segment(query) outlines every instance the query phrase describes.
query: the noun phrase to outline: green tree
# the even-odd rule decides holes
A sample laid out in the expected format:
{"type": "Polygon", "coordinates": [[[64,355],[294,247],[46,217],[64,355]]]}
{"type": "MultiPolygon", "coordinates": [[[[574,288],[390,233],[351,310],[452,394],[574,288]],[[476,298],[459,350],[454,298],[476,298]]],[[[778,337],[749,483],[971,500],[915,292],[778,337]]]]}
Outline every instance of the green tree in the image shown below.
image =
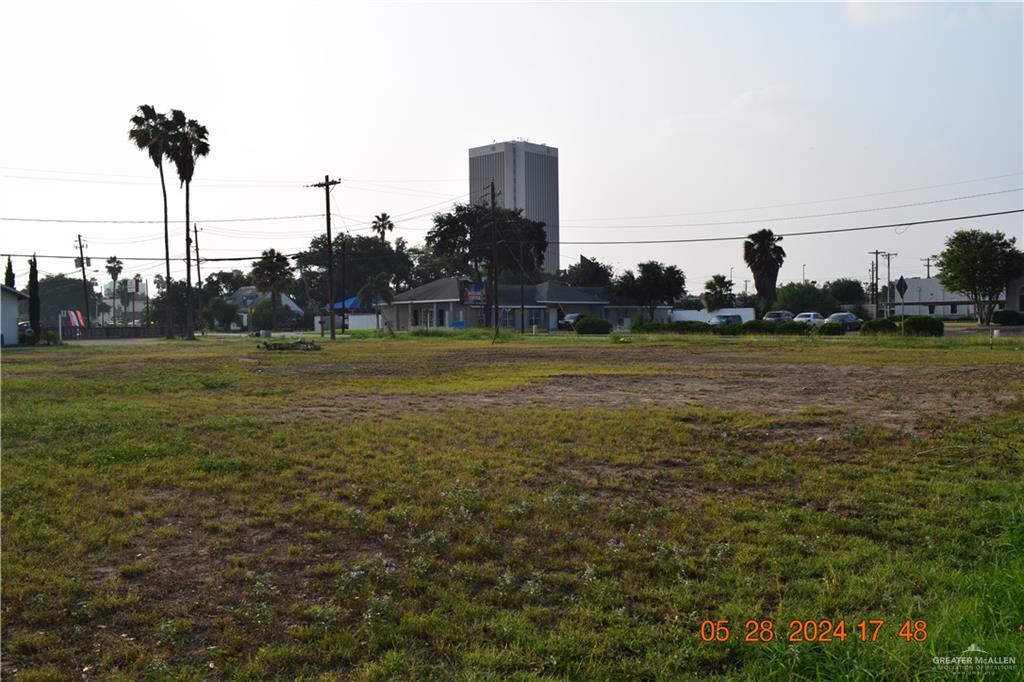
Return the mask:
{"type": "Polygon", "coordinates": [[[4,285],[15,289],[15,274],[13,268],[12,262],[10,256],[8,256],[5,273],[4,285]]]}
{"type": "Polygon", "coordinates": [[[174,164],[180,181],[185,189],[186,286],[186,309],[185,334],[187,339],[195,341],[193,314],[193,303],[191,278],[190,197],[190,185],[193,178],[196,163],[199,158],[207,156],[210,150],[207,128],[193,119],[188,119],[182,111],[172,108],[169,118],[169,132],[166,142],[165,153],[174,164]]]}
{"type": "MultiPolygon", "coordinates": [[[[408,279],[404,283],[407,288],[415,288],[444,277],[448,276],[448,261],[443,257],[437,255],[428,247],[424,245],[409,248],[408,253],[412,265],[408,279]]],[[[403,283],[399,281],[399,289],[403,283]]]]}
{"type": "Polygon", "coordinates": [[[374,233],[377,234],[382,242],[386,241],[386,234],[394,230],[394,224],[387,212],[376,216],[375,215],[371,228],[374,233]]]}
{"type": "Polygon", "coordinates": [[[41,331],[41,323],[40,314],[41,310],[40,289],[38,277],[37,262],[35,255],[29,261],[30,266],[28,291],[29,297],[29,325],[33,332],[32,343],[36,343],[40,339],[41,331]]]}
{"type": "Polygon", "coordinates": [[[207,276],[202,285],[203,300],[209,300],[216,297],[222,297],[232,293],[241,287],[251,285],[251,281],[248,275],[241,270],[237,269],[229,271],[221,271],[215,272],[207,276]]]}
{"type": "MultiPolygon", "coordinates": [[[[129,138],[140,150],[145,151],[159,171],[163,201],[166,280],[171,281],[170,266],[169,225],[167,193],[163,165],[163,159],[167,153],[168,139],[170,131],[170,122],[166,114],[158,113],[152,105],[140,105],[135,116],[130,119],[131,127],[128,134],[129,138]]],[[[165,323],[167,337],[173,337],[173,318],[166,318],[165,323]]],[[[168,307],[167,314],[172,314],[172,310],[168,307]]]]}
{"type": "Polygon", "coordinates": [[[802,312],[817,312],[826,316],[839,310],[839,304],[829,291],[809,282],[794,282],[778,287],[777,294],[776,307],[798,314],[802,312]]]}
{"type": "Polygon", "coordinates": [[[129,280],[126,279],[122,279],[117,287],[117,297],[122,306],[122,322],[125,323],[128,309],[132,301],[133,294],[129,286],[129,280]]]}
{"type": "Polygon", "coordinates": [[[376,314],[376,327],[380,329],[380,320],[379,301],[390,304],[394,298],[394,292],[390,283],[390,275],[384,271],[370,277],[357,293],[358,300],[361,307],[373,307],[376,314]]]}
{"type": "Polygon", "coordinates": [[[744,261],[750,269],[753,276],[755,288],[761,303],[762,313],[768,310],[775,300],[778,273],[786,256],[784,249],[779,244],[783,237],[776,237],[770,229],[763,229],[750,235],[744,243],[744,261]]]}
{"type": "MultiPolygon", "coordinates": [[[[340,297],[343,282],[346,296],[351,296],[370,277],[380,272],[389,272],[395,287],[409,282],[413,264],[410,252],[406,250],[405,241],[399,237],[393,245],[374,236],[341,234],[334,237],[332,249],[333,254],[334,290],[336,297],[340,297]]],[[[326,234],[320,234],[311,241],[308,249],[295,255],[299,277],[291,288],[295,294],[294,299],[309,313],[317,312],[327,302],[326,234]]]]}
{"type": "Polygon", "coordinates": [[[988,232],[976,229],[957,231],[946,240],[945,249],[940,253],[936,264],[939,268],[938,279],[944,287],[967,296],[973,304],[976,318],[980,326],[990,324],[997,300],[1005,291],[1009,281],[1024,272],[1024,254],[1016,248],[1016,238],[1008,238],[1001,232],[988,232]]]}
{"type": "Polygon", "coordinates": [[[720,274],[716,274],[710,279],[706,281],[705,288],[702,298],[705,308],[709,311],[715,311],[724,308],[733,307],[735,304],[735,296],[733,292],[733,282],[725,276],[720,274]]]}
{"type": "Polygon", "coordinates": [[[825,284],[824,289],[838,302],[842,304],[861,304],[866,300],[866,296],[863,286],[859,280],[848,278],[839,278],[825,284]]]}
{"type": "MultiPolygon", "coordinates": [[[[120,275],[123,270],[123,263],[116,256],[112,256],[107,259],[105,268],[112,281],[111,299],[111,303],[114,304],[117,293],[117,282],[120,275]]],[[[112,320],[116,325],[116,305],[112,312],[112,320]]]]}
{"type": "Polygon", "coordinates": [[[640,306],[646,310],[653,321],[657,305],[671,304],[685,294],[685,275],[675,266],[666,266],[656,260],[638,264],[639,275],[635,275],[631,270],[626,270],[615,282],[615,290],[622,296],[636,300],[640,306]]]}
{"type": "Polygon", "coordinates": [[[293,276],[294,270],[287,257],[273,249],[263,251],[261,259],[253,262],[251,278],[258,291],[262,293],[270,293],[271,313],[271,321],[276,323],[278,319],[277,312],[277,304],[282,294],[293,276]]]}
{"type": "Polygon", "coordinates": [[[614,274],[612,266],[581,255],[579,263],[575,263],[565,270],[563,280],[567,285],[575,287],[606,287],[612,284],[614,274]]]}
{"type": "Polygon", "coordinates": [[[231,325],[235,320],[239,311],[239,306],[231,303],[221,296],[215,296],[208,299],[202,311],[202,316],[209,327],[217,327],[225,331],[230,331],[231,325]]]}

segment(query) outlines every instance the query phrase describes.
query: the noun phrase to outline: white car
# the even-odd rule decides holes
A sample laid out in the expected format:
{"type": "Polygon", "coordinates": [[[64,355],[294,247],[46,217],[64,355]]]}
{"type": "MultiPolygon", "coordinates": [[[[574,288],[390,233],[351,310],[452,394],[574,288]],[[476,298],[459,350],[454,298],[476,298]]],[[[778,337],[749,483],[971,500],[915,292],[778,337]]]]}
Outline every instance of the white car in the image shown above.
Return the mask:
{"type": "Polygon", "coordinates": [[[800,322],[812,325],[818,327],[825,323],[825,318],[820,313],[814,312],[805,312],[797,315],[793,320],[795,322],[800,322]]]}

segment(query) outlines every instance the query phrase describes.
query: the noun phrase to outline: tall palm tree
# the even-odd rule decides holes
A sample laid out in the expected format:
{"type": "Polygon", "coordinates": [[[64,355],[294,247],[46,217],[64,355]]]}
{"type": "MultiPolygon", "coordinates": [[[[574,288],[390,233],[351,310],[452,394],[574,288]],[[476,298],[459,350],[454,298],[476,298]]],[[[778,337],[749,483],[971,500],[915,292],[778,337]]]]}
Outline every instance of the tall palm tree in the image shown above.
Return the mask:
{"type": "MultiPolygon", "coordinates": [[[[157,113],[152,105],[140,105],[137,110],[137,114],[130,119],[132,125],[128,134],[129,138],[141,150],[145,151],[159,171],[163,198],[165,255],[166,277],[169,283],[171,279],[170,268],[169,227],[167,195],[163,165],[163,159],[166,153],[169,130],[169,120],[165,114],[157,113]]],[[[165,325],[167,337],[173,336],[173,306],[167,306],[165,325]]]]}
{"type": "Polygon", "coordinates": [[[181,110],[172,109],[169,118],[169,131],[165,153],[174,164],[180,181],[185,188],[186,208],[185,214],[186,260],[186,339],[195,341],[193,314],[193,296],[191,280],[190,233],[190,186],[193,176],[197,159],[209,155],[208,130],[193,119],[188,119],[181,110]]]}
{"type": "Polygon", "coordinates": [[[382,214],[375,216],[371,227],[372,231],[379,235],[382,243],[386,240],[386,234],[394,229],[394,224],[387,212],[382,214]]]}
{"type": "Polygon", "coordinates": [[[116,256],[112,256],[107,259],[105,269],[111,278],[113,283],[112,290],[112,315],[113,321],[116,325],[116,307],[115,298],[117,295],[117,281],[123,269],[123,263],[116,256]]]}
{"type": "Polygon", "coordinates": [[[294,270],[287,256],[272,249],[263,251],[261,259],[253,262],[253,267],[251,275],[254,286],[262,293],[269,292],[271,296],[271,327],[275,329],[277,320],[276,311],[278,302],[293,274],[294,270]]]}
{"type": "Polygon", "coordinates": [[[380,329],[380,314],[378,302],[383,301],[389,304],[393,302],[394,292],[390,284],[391,276],[384,271],[370,277],[357,293],[358,302],[361,307],[374,307],[376,314],[376,328],[380,329]]]}
{"type": "Polygon", "coordinates": [[[776,294],[777,276],[786,256],[784,249],[779,244],[783,237],[776,237],[770,229],[764,229],[749,235],[744,244],[744,259],[752,273],[756,290],[762,306],[762,313],[766,311],[775,300],[776,294]]]}

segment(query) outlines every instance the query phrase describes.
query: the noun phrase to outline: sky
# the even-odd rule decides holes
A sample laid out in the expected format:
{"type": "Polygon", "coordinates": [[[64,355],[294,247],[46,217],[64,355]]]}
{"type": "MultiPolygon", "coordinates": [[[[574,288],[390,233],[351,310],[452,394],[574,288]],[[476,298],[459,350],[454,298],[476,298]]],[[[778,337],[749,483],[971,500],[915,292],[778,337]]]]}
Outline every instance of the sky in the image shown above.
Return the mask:
{"type": "MultiPolygon", "coordinates": [[[[7,2],[0,10],[0,252],[73,256],[81,234],[97,280],[106,280],[101,261],[114,254],[126,261],[123,276],[163,272],[162,206],[157,170],[127,139],[130,118],[139,104],[181,109],[208,127],[211,151],[196,167],[191,210],[203,258],[247,258],[239,263],[203,263],[203,271],[248,266],[266,248],[295,253],[323,230],[323,191],[302,186],[330,176],[344,180],[332,193],[333,228],[365,235],[372,215],[388,212],[409,244],[422,243],[431,214],[468,195],[468,147],[520,137],[559,148],[561,241],[638,241],[745,235],[766,226],[780,233],[873,225],[1011,210],[1024,206],[1024,65],[1021,4],[452,4],[230,3],[7,2]],[[27,222],[8,219],[157,221],[146,224],[27,222]],[[210,222],[229,218],[312,216],[260,222],[210,222]]],[[[1024,220],[1017,214],[965,221],[783,239],[788,256],[779,280],[867,279],[871,250],[892,251],[892,276],[924,276],[923,258],[938,253],[951,232],[965,228],[998,229],[1024,242],[1024,220]]],[[[673,244],[562,245],[562,268],[587,254],[623,270],[652,258],[682,268],[693,293],[714,273],[731,274],[740,292],[750,276],[742,261],[742,241],[673,244]]],[[[184,194],[168,168],[173,258],[184,255],[184,194]]],[[[40,257],[42,273],[73,273],[73,261],[40,257]]],[[[27,258],[14,258],[19,288],[27,282],[27,258]]],[[[171,272],[183,277],[184,264],[176,261],[171,272]]]]}

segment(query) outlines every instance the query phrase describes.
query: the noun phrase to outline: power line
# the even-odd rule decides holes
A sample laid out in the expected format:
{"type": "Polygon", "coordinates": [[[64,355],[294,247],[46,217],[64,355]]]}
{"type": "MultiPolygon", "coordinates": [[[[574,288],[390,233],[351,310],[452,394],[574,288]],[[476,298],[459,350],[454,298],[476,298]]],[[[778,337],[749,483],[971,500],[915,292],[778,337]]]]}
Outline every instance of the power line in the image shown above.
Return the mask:
{"type": "Polygon", "coordinates": [[[589,220],[600,221],[619,220],[652,219],[739,212],[753,210],[758,210],[825,203],[911,192],[984,182],[994,180],[1020,176],[1024,173],[1018,172],[973,179],[902,189],[822,199],[757,206],[753,207],[720,209],[694,212],[639,216],[578,218],[574,220],[589,220]]]}
{"type": "Polygon", "coordinates": [[[610,226],[572,225],[560,224],[560,229],[640,229],[665,228],[703,227],[797,220],[855,214],[914,207],[1013,193],[1023,191],[1024,187],[925,201],[878,207],[804,215],[761,218],[755,218],[743,220],[697,223],[650,225],[626,225],[610,226]]]}

